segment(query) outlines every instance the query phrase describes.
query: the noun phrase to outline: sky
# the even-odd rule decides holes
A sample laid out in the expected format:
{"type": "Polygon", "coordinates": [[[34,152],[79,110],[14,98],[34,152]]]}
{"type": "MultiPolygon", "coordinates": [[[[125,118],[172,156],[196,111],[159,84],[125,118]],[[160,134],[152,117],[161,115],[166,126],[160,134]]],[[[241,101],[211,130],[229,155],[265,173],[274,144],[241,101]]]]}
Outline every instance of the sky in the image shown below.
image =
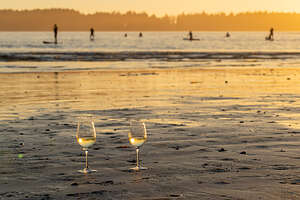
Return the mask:
{"type": "Polygon", "coordinates": [[[86,14],[89,13],[93,13],[97,11],[119,11],[123,13],[129,10],[140,12],[146,12],[150,14],[154,14],[161,16],[166,14],[171,15],[175,15],[183,13],[198,13],[204,11],[208,13],[224,12],[226,13],[235,12],[233,13],[248,11],[269,11],[292,12],[300,12],[300,0],[1,0],[0,9],[14,9],[57,8],[67,8],[74,9],[86,14]]]}

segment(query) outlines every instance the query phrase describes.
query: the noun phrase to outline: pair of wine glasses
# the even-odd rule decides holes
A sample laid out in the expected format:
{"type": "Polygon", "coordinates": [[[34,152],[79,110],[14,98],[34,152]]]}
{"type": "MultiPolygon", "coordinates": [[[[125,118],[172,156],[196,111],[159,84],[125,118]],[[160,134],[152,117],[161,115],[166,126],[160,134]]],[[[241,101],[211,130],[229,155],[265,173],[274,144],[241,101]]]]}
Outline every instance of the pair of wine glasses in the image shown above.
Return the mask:
{"type": "MultiPolygon", "coordinates": [[[[88,148],[95,144],[96,140],[96,131],[95,127],[94,122],[93,120],[79,120],[77,126],[76,138],[78,143],[80,144],[82,148],[85,153],[86,161],[85,168],[81,170],[78,171],[82,173],[88,173],[95,172],[98,170],[93,170],[89,168],[88,161],[88,148]]],[[[146,167],[142,167],[139,162],[139,149],[145,142],[147,138],[147,133],[145,123],[138,120],[133,120],[131,121],[130,122],[130,129],[128,135],[129,140],[130,144],[134,146],[136,149],[136,167],[129,169],[138,171],[139,170],[143,170],[147,169],[146,167]]]]}

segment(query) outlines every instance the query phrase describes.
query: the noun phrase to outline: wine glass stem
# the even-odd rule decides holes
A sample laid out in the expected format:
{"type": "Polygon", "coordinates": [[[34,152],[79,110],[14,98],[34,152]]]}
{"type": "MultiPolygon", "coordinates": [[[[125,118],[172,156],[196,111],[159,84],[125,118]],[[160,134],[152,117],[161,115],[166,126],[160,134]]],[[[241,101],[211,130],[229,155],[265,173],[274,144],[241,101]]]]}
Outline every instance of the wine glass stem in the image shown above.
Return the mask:
{"type": "Polygon", "coordinates": [[[136,156],[137,154],[136,161],[136,167],[139,168],[139,148],[136,148],[136,156]]]}
{"type": "Polygon", "coordinates": [[[86,158],[86,169],[88,169],[88,150],[85,150],[86,158]]]}

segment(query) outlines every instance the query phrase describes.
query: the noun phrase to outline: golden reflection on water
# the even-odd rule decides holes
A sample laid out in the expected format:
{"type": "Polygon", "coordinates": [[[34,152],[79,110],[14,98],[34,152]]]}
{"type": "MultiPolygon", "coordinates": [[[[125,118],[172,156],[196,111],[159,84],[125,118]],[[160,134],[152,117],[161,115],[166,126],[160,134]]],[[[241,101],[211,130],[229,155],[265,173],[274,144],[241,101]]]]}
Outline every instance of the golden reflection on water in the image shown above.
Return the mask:
{"type": "Polygon", "coordinates": [[[288,127],[292,129],[296,129],[300,130],[300,113],[281,113],[280,116],[285,118],[285,120],[282,120],[278,121],[278,123],[286,127],[288,127]]]}

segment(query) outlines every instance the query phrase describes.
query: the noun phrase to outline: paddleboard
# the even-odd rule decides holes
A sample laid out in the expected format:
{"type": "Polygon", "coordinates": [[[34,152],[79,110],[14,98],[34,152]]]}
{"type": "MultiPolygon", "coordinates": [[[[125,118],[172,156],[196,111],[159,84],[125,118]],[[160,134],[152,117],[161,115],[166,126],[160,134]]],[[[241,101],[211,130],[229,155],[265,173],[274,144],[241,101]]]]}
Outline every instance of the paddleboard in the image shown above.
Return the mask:
{"type": "Polygon", "coordinates": [[[273,38],[266,37],[265,40],[271,41],[275,41],[274,40],[273,38]]]}
{"type": "Polygon", "coordinates": [[[43,41],[43,44],[60,44],[58,43],[47,41],[43,41]]]}
{"type": "Polygon", "coordinates": [[[183,40],[194,41],[199,41],[201,40],[197,38],[193,38],[192,40],[188,38],[183,38],[183,40]]]}

